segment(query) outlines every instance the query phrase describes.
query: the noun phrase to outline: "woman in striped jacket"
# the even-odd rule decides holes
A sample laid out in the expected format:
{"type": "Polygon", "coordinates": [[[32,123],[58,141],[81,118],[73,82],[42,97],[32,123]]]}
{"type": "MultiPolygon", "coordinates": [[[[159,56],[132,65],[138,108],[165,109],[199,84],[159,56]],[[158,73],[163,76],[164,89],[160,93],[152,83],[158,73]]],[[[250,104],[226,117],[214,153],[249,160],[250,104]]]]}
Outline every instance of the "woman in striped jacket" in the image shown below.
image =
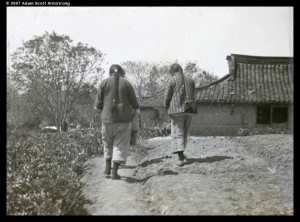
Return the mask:
{"type": "Polygon", "coordinates": [[[178,154],[179,161],[177,165],[182,166],[184,165],[184,161],[187,157],[182,153],[185,151],[188,139],[189,130],[191,125],[193,115],[197,113],[197,107],[195,101],[195,82],[191,77],[183,75],[183,71],[180,65],[175,63],[171,67],[170,72],[172,77],[165,91],[164,100],[164,108],[168,109],[168,113],[171,118],[171,131],[172,139],[171,144],[172,154],[178,154]]]}

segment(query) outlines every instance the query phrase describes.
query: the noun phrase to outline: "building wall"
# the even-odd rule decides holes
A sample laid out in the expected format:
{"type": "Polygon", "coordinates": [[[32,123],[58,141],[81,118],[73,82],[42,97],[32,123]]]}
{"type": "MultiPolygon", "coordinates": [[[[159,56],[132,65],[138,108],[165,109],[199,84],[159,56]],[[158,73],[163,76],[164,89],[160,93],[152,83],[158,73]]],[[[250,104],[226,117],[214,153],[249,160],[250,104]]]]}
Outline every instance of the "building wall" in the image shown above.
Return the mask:
{"type": "Polygon", "coordinates": [[[141,113],[141,118],[142,126],[151,127],[163,122],[170,122],[170,118],[167,112],[164,108],[160,107],[149,108],[145,108],[141,107],[140,109],[141,113]]]}
{"type": "Polygon", "coordinates": [[[216,135],[232,135],[236,134],[237,130],[240,128],[250,127],[254,127],[256,122],[256,106],[242,106],[220,105],[198,105],[198,114],[194,116],[193,122],[190,131],[191,135],[207,136],[216,135]]]}
{"type": "MultiPolygon", "coordinates": [[[[285,131],[290,127],[292,119],[291,111],[287,112],[289,113],[288,117],[289,121],[287,123],[279,124],[275,124],[271,122],[270,124],[257,124],[257,105],[238,105],[234,106],[228,105],[198,105],[198,114],[194,116],[193,122],[190,131],[190,135],[203,136],[233,136],[238,134],[243,129],[248,129],[248,131],[252,131],[263,132],[272,130],[274,133],[277,129],[278,132],[285,131]]],[[[290,105],[287,109],[291,110],[290,105]]]]}
{"type": "MultiPolygon", "coordinates": [[[[288,122],[281,124],[269,123],[271,124],[257,124],[257,105],[210,105],[198,104],[198,114],[194,116],[190,131],[190,135],[197,136],[232,136],[236,135],[244,129],[246,129],[250,132],[257,132],[259,133],[268,131],[271,132],[277,132],[286,131],[289,129],[293,132],[291,129],[293,126],[293,109],[291,105],[288,106],[288,122]]],[[[154,108],[141,108],[141,113],[142,125],[147,127],[156,125],[163,122],[170,122],[170,118],[165,109],[156,107],[154,108]]],[[[285,105],[276,105],[276,107],[281,106],[287,107],[285,105]]]]}

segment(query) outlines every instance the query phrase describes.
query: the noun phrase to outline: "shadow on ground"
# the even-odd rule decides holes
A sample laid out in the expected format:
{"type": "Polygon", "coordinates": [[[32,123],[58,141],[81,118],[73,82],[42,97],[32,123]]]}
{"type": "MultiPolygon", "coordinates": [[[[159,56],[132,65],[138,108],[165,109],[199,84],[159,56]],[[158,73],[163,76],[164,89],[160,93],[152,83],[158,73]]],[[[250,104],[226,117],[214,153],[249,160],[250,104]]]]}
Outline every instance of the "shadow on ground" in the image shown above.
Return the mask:
{"type": "Polygon", "coordinates": [[[211,156],[213,157],[197,158],[187,158],[186,161],[185,165],[187,165],[195,163],[210,163],[220,161],[227,159],[233,159],[233,157],[225,156],[211,156]]]}
{"type": "Polygon", "coordinates": [[[147,160],[139,164],[139,166],[144,167],[145,167],[152,164],[157,163],[163,162],[162,161],[163,158],[158,158],[156,159],[147,160]]]}
{"type": "Polygon", "coordinates": [[[121,165],[120,166],[119,168],[122,169],[134,169],[138,167],[136,166],[122,165],[121,165]]]}
{"type": "Polygon", "coordinates": [[[142,179],[138,179],[131,177],[122,177],[122,181],[123,180],[129,183],[144,183],[148,181],[151,177],[156,176],[173,175],[177,175],[180,173],[170,170],[160,170],[162,171],[158,171],[157,174],[152,175],[142,179]]]}
{"type": "Polygon", "coordinates": [[[122,180],[126,181],[124,182],[133,183],[144,183],[148,181],[152,176],[147,177],[142,179],[138,179],[130,177],[123,177],[122,175],[122,180]]]}

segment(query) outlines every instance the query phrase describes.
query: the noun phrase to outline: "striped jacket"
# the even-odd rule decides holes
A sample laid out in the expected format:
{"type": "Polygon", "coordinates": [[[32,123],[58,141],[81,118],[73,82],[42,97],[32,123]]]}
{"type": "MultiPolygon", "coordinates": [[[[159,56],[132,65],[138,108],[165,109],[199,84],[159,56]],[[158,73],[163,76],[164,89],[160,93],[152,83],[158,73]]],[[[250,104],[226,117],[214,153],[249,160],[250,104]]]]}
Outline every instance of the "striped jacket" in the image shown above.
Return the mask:
{"type": "Polygon", "coordinates": [[[191,77],[183,75],[184,77],[185,84],[186,90],[185,90],[182,76],[180,73],[176,73],[171,79],[165,91],[164,98],[164,107],[168,110],[168,114],[175,114],[184,113],[185,102],[192,102],[195,107],[195,111],[191,113],[196,113],[195,94],[195,83],[193,79],[191,77]]]}

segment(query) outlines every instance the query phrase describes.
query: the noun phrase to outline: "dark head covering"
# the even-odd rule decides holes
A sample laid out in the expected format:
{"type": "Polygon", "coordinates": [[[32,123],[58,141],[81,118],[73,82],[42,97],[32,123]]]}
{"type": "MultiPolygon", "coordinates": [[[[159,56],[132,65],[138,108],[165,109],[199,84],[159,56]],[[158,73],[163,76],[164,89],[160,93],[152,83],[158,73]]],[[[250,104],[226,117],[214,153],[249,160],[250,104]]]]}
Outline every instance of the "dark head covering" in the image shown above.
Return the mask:
{"type": "Polygon", "coordinates": [[[173,74],[177,72],[182,73],[183,72],[182,68],[179,64],[175,63],[173,64],[172,64],[170,69],[170,73],[173,74]]]}
{"type": "Polygon", "coordinates": [[[120,65],[116,64],[113,64],[110,68],[109,73],[110,75],[115,74],[125,75],[123,74],[125,73],[123,69],[120,65]]]}

